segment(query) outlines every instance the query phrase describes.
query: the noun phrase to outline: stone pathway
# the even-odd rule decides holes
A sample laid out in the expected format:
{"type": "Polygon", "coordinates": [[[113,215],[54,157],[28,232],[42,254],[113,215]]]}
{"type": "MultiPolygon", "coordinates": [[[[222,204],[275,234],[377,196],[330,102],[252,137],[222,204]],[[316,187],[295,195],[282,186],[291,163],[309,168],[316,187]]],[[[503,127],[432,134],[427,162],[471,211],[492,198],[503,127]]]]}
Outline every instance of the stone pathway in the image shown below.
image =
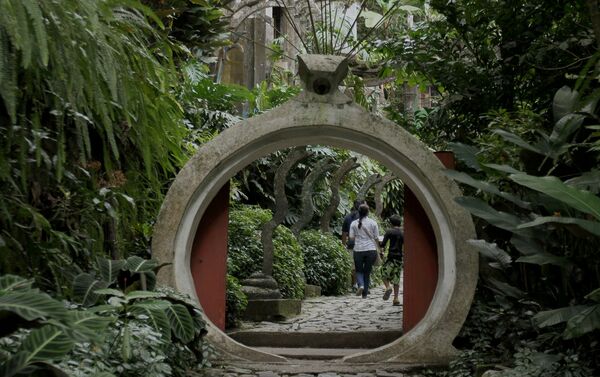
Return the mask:
{"type": "MultiPolygon", "coordinates": [[[[400,330],[402,322],[402,306],[392,306],[392,297],[387,301],[382,300],[384,289],[383,285],[371,289],[369,296],[365,299],[350,293],[344,296],[324,296],[306,299],[302,303],[302,313],[298,316],[279,322],[243,322],[237,330],[256,331],[298,332],[302,331],[311,332],[328,332],[360,330],[364,331],[383,330],[400,330]]],[[[402,305],[402,296],[400,291],[400,302],[402,305]]]]}
{"type": "MultiPolygon", "coordinates": [[[[392,297],[385,302],[382,298],[385,289],[382,285],[371,289],[369,296],[365,299],[352,293],[342,296],[323,296],[307,299],[302,302],[302,313],[295,317],[279,322],[243,322],[235,331],[292,332],[344,332],[360,330],[365,331],[396,331],[401,330],[402,318],[402,306],[392,306],[392,297]]],[[[281,364],[266,364],[237,361],[234,365],[217,365],[212,368],[204,369],[192,374],[192,376],[213,377],[398,377],[419,376],[415,374],[407,374],[406,366],[382,365],[358,365],[346,364],[336,360],[319,361],[315,360],[294,360],[289,363],[281,364]]],[[[400,302],[402,305],[402,292],[400,292],[400,302]]]]}

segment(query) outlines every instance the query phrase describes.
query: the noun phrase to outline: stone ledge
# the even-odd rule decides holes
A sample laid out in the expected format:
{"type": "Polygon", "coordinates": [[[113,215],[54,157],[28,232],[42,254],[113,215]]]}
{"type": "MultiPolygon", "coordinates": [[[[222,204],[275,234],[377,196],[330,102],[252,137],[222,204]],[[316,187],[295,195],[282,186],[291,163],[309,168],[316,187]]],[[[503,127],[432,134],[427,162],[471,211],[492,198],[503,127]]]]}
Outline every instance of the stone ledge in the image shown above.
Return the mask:
{"type": "Polygon", "coordinates": [[[301,310],[301,300],[293,299],[257,299],[253,300],[248,300],[248,304],[244,313],[244,319],[255,321],[276,320],[280,320],[300,314],[301,310]]]}

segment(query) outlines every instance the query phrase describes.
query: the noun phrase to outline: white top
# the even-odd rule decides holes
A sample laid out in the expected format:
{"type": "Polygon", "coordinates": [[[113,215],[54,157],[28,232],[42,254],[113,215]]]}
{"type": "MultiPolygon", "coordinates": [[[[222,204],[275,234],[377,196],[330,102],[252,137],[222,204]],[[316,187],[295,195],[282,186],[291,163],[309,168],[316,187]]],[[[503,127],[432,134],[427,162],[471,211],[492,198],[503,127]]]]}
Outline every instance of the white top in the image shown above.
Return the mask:
{"type": "Polygon", "coordinates": [[[378,238],[379,236],[378,226],[376,222],[368,217],[362,218],[362,225],[360,229],[358,227],[359,220],[354,220],[350,226],[349,237],[354,238],[355,242],[353,250],[357,252],[376,250],[376,246],[375,242],[372,238],[378,238]]]}

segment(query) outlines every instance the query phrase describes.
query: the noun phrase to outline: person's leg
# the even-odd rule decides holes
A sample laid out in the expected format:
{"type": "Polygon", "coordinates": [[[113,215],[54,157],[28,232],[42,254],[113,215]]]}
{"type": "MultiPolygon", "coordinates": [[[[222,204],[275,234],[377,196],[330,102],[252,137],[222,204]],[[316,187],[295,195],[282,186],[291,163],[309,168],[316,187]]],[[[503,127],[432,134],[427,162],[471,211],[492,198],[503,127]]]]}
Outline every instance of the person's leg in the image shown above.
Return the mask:
{"type": "Polygon", "coordinates": [[[364,290],[362,293],[363,297],[365,297],[369,294],[370,275],[372,268],[377,256],[376,251],[370,251],[363,253],[367,255],[365,255],[363,268],[364,280],[364,290]]]}
{"type": "Polygon", "coordinates": [[[393,305],[400,305],[399,298],[399,286],[401,278],[402,270],[403,265],[401,261],[395,261],[394,263],[393,274],[393,278],[392,280],[394,288],[394,294],[393,305]]]}
{"type": "Polygon", "coordinates": [[[358,287],[357,295],[363,294],[365,286],[364,275],[364,263],[363,258],[364,260],[363,254],[367,254],[363,252],[354,252],[354,258],[356,274],[356,278],[358,287]]]}
{"type": "Polygon", "coordinates": [[[391,272],[393,271],[391,262],[387,259],[381,267],[382,279],[385,287],[385,291],[383,295],[383,300],[388,300],[392,292],[392,288],[390,286],[390,282],[392,281],[391,272]]]}

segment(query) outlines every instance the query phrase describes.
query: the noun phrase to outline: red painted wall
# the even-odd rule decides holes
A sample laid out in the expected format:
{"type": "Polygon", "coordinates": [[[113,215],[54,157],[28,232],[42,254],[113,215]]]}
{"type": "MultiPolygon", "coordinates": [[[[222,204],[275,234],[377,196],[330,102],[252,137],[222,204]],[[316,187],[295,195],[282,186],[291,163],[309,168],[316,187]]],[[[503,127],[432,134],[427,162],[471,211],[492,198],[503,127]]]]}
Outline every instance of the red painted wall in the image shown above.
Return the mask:
{"type": "Polygon", "coordinates": [[[228,219],[229,187],[228,182],[219,192],[210,204],[203,216],[197,230],[191,252],[191,270],[199,300],[205,314],[214,324],[223,331],[225,327],[225,307],[226,290],[228,219]]]}
{"type": "MultiPolygon", "coordinates": [[[[404,271],[403,294],[403,329],[405,333],[414,327],[425,315],[433,297],[437,283],[438,271],[438,263],[437,246],[433,230],[424,209],[411,191],[405,187],[404,200],[404,271]]],[[[437,156],[447,168],[454,169],[454,158],[452,152],[435,152],[437,156]]]]}

